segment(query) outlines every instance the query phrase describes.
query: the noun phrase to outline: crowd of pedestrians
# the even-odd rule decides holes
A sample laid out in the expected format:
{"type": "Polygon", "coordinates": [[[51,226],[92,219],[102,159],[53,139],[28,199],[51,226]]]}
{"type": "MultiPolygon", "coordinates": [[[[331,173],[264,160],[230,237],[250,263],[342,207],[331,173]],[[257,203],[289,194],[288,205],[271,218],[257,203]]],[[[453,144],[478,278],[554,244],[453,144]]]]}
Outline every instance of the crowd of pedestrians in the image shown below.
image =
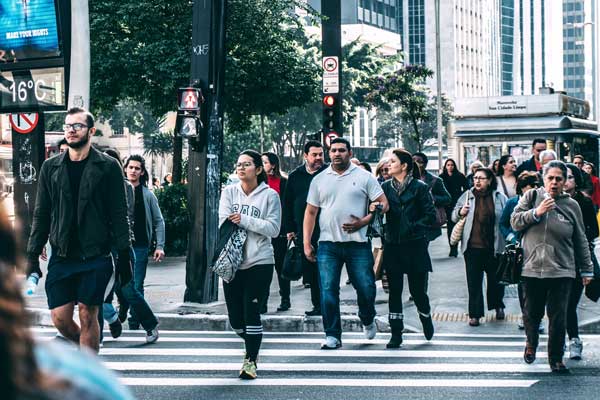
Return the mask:
{"type": "MultiPolygon", "coordinates": [[[[599,182],[593,165],[577,154],[572,165],[561,162],[542,138],[532,142],[532,158],[518,166],[513,155],[504,155],[488,167],[475,160],[466,177],[452,158],[445,161],[439,177],[427,170],[427,155],[399,149],[388,150],[372,174],[370,165],[354,158],[352,146],[346,139],[336,138],[327,149],[318,141],[308,141],[303,148],[304,163],[287,175],[282,170],[278,154],[246,150],[240,153],[235,167],[239,182],[224,187],[219,204],[219,223],[240,232],[231,248],[236,262],[233,278],[222,283],[231,327],[244,340],[245,352],[239,378],[256,379],[263,329],[260,315],[265,313],[274,273],[277,277],[280,299],[278,313],[291,309],[290,282],[283,273],[286,253],[291,246],[299,247],[304,282],[310,289],[312,309],[306,310],[306,316],[322,316],[325,338],[320,348],[331,351],[343,346],[340,310],[340,278],[344,266],[357,297],[358,313],[367,341],[378,334],[375,320],[376,270],[373,247],[377,240],[383,254],[381,265],[389,288],[389,322],[392,334],[386,349],[401,348],[404,325],[403,296],[405,275],[427,341],[432,339],[435,331],[428,289],[429,274],[433,269],[428,243],[441,235],[446,225],[451,257],[464,256],[470,327],[478,327],[486,309],[495,311],[497,321],[505,318],[504,287],[498,281],[499,258],[508,243],[522,247],[524,263],[518,290],[526,339],[524,362],[535,362],[544,313],[549,317],[548,361],[553,372],[568,372],[563,360],[566,333],[569,339],[569,357],[581,360],[583,345],[578,330],[577,307],[585,286],[593,279],[594,241],[598,234],[597,211],[600,201],[599,182]],[[331,163],[325,163],[325,151],[331,163]]],[[[142,156],[131,155],[121,167],[118,154],[105,154],[90,145],[95,130],[93,115],[81,108],[69,109],[64,126],[65,151],[45,161],[41,169],[32,228],[27,249],[28,273],[42,276],[38,257],[49,255],[45,288],[53,322],[63,339],[97,352],[102,344],[101,327],[106,320],[113,337],[118,338],[129,312],[129,329],[144,328],[148,344],[157,342],[159,322],[144,298],[144,281],[149,255],[156,261],[164,259],[165,225],[155,194],[147,188],[149,176],[142,156]],[[73,319],[76,305],[80,323],[73,319]],[[120,306],[113,307],[113,292],[120,306]]],[[[32,373],[39,373],[31,353],[13,354],[10,359],[30,365],[32,373]]],[[[9,245],[0,255],[1,263],[17,263],[9,245]]],[[[10,296],[12,277],[6,276],[0,288],[10,296]]],[[[13,390],[20,390],[22,377],[14,377],[13,390]]],[[[170,176],[166,176],[162,186],[171,184],[170,176]]],[[[21,308],[21,297],[12,299],[21,308]]]]}

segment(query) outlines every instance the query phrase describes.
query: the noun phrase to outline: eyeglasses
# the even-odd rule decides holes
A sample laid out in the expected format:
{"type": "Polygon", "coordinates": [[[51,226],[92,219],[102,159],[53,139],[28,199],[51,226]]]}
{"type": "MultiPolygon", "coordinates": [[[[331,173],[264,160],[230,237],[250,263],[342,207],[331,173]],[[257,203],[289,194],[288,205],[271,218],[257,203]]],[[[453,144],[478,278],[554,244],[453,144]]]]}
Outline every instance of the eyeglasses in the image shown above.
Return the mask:
{"type": "Polygon", "coordinates": [[[251,162],[239,162],[241,163],[237,163],[236,166],[237,169],[244,169],[249,168],[255,165],[251,162]]]}
{"type": "Polygon", "coordinates": [[[88,126],[84,124],[80,123],[76,123],[72,124],[64,124],[63,127],[63,131],[66,132],[70,132],[71,130],[72,129],[76,131],[77,132],[81,131],[83,128],[87,128],[88,126]]]}
{"type": "Polygon", "coordinates": [[[472,178],[475,180],[488,180],[488,178],[487,177],[475,176],[472,178]]]}

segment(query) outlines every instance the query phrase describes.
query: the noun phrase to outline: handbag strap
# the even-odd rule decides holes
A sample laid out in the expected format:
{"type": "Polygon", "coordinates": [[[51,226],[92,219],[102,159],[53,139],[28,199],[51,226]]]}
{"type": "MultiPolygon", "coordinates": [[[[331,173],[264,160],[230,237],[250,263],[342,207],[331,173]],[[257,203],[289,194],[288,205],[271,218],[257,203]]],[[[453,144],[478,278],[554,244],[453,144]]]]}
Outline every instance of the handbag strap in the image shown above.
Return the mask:
{"type": "Polygon", "coordinates": [[[502,176],[499,176],[503,189],[504,193],[508,199],[509,195],[508,192],[507,187],[502,176]]]}

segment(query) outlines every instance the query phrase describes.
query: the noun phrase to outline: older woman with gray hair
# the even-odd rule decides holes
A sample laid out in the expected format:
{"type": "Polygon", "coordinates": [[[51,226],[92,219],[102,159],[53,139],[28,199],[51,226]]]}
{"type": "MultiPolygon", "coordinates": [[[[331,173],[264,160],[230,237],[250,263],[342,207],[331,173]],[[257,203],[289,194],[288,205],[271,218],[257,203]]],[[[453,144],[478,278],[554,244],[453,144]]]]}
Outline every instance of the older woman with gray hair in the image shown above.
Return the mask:
{"type": "Polygon", "coordinates": [[[543,172],[544,187],[528,191],[519,201],[511,217],[511,226],[515,231],[523,232],[522,241],[524,260],[522,275],[525,297],[525,307],[523,311],[524,322],[527,339],[524,355],[525,362],[529,364],[535,362],[539,336],[538,328],[545,311],[549,318],[548,359],[552,372],[559,373],[570,372],[563,362],[568,301],[571,288],[578,271],[584,285],[588,284],[593,276],[593,269],[581,211],[577,202],[567,193],[562,192],[567,178],[567,168],[563,162],[555,160],[544,165],[543,172]]]}
{"type": "Polygon", "coordinates": [[[557,154],[555,151],[551,150],[545,150],[540,153],[540,162],[542,166],[543,168],[543,166],[551,161],[559,159],[558,158],[557,154]]]}

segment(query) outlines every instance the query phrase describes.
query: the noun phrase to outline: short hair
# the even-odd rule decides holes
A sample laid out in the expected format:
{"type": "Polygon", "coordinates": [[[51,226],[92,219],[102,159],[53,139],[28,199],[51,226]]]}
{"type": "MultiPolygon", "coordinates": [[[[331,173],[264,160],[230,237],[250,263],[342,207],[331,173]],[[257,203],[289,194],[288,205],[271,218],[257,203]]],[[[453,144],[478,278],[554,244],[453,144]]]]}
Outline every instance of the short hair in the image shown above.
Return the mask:
{"type": "Polygon", "coordinates": [[[534,146],[539,143],[546,144],[546,140],[542,138],[535,138],[532,143],[532,147],[536,147],[534,146]]]}
{"type": "Polygon", "coordinates": [[[578,167],[575,164],[571,163],[565,163],[566,167],[572,171],[574,177],[575,183],[575,188],[576,190],[582,187],[583,181],[582,174],[578,167]]]}
{"type": "Polygon", "coordinates": [[[543,170],[543,174],[544,178],[546,176],[549,169],[556,168],[560,169],[562,171],[563,177],[566,181],[567,175],[567,167],[564,162],[563,162],[559,160],[553,160],[544,165],[543,170]]]}
{"type": "Polygon", "coordinates": [[[351,145],[349,141],[346,139],[341,137],[337,137],[339,138],[336,138],[331,141],[331,145],[339,143],[341,143],[345,145],[348,151],[348,152],[352,151],[351,145]]]}
{"type": "Polygon", "coordinates": [[[119,165],[123,170],[123,165],[121,159],[120,160],[120,155],[117,150],[111,149],[109,148],[104,151],[104,153],[115,159],[119,164],[119,165]]]}
{"type": "Polygon", "coordinates": [[[592,173],[590,174],[596,176],[596,170],[595,166],[592,162],[586,161],[584,161],[584,165],[589,165],[592,169],[592,173]]]}
{"type": "Polygon", "coordinates": [[[84,114],[86,118],[86,124],[88,128],[88,129],[93,128],[95,123],[95,119],[93,115],[87,110],[83,108],[79,107],[72,107],[67,111],[66,115],[84,114]]]}
{"type": "Polygon", "coordinates": [[[428,157],[422,152],[417,152],[412,155],[413,156],[417,156],[419,157],[423,160],[424,166],[427,166],[428,162],[428,157]]]}
{"type": "Polygon", "coordinates": [[[378,177],[381,176],[381,171],[386,164],[389,163],[390,159],[389,157],[384,157],[377,163],[375,171],[375,175],[378,177]]]}
{"type": "Polygon", "coordinates": [[[138,154],[133,154],[135,155],[131,155],[126,159],[124,167],[125,169],[127,168],[130,161],[135,161],[140,163],[143,174],[140,177],[140,183],[144,185],[145,186],[147,186],[148,178],[148,172],[145,165],[145,161],[144,157],[138,154]]]}
{"type": "Polygon", "coordinates": [[[518,176],[516,186],[516,191],[519,196],[523,194],[523,189],[528,186],[536,187],[539,186],[539,176],[536,172],[528,171],[524,171],[518,176]]]}
{"type": "Polygon", "coordinates": [[[65,138],[63,136],[63,138],[59,140],[56,144],[56,147],[59,148],[60,148],[60,146],[64,145],[68,145],[68,144],[65,138]]]}
{"type": "Polygon", "coordinates": [[[360,162],[360,164],[358,164],[364,168],[364,169],[370,173],[372,173],[372,169],[369,163],[365,162],[360,162]]]}
{"type": "Polygon", "coordinates": [[[478,172],[483,172],[490,181],[490,189],[494,192],[497,188],[497,181],[493,172],[490,168],[484,167],[478,167],[473,175],[478,172]]]}
{"type": "Polygon", "coordinates": [[[484,165],[481,161],[477,160],[473,161],[469,167],[469,171],[470,170],[474,168],[479,168],[484,167],[484,165]]]}
{"type": "Polygon", "coordinates": [[[556,160],[558,159],[557,153],[553,150],[545,150],[541,152],[539,156],[540,161],[544,161],[543,160],[546,156],[551,155],[555,161],[556,160]]]}
{"type": "Polygon", "coordinates": [[[578,154],[574,156],[573,155],[573,160],[577,159],[575,158],[579,158],[583,161],[585,161],[585,159],[583,155],[578,154]]]}
{"type": "Polygon", "coordinates": [[[310,140],[306,142],[304,146],[304,154],[308,154],[310,152],[310,148],[312,147],[323,148],[323,144],[321,142],[314,140],[310,140]]]}

